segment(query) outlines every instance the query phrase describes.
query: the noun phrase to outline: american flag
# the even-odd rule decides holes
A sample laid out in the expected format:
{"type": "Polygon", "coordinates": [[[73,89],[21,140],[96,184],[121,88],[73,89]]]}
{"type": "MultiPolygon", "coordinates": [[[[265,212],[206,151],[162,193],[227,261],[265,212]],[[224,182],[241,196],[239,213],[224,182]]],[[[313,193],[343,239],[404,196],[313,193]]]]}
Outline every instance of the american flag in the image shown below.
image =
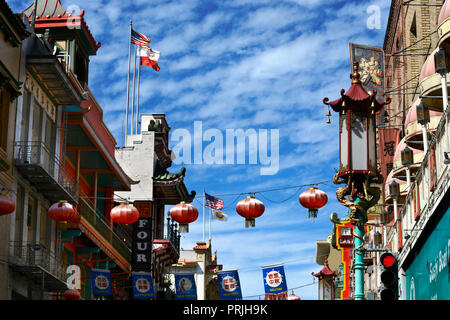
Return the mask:
{"type": "Polygon", "coordinates": [[[210,195],[205,193],[206,205],[207,206],[213,209],[219,210],[223,208],[223,200],[210,195]]]}
{"type": "Polygon", "coordinates": [[[149,48],[149,45],[151,41],[150,38],[140,33],[139,33],[132,29],[131,32],[131,43],[136,45],[142,48],[147,49],[149,48]]]}

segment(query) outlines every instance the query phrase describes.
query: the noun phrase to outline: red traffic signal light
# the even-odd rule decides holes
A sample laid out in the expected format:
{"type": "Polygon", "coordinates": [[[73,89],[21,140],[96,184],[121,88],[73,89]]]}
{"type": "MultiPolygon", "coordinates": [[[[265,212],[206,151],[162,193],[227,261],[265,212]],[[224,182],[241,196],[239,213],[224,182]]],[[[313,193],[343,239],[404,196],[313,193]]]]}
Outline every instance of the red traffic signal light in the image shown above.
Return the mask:
{"type": "Polygon", "coordinates": [[[396,260],[396,259],[393,254],[389,253],[385,253],[380,257],[380,261],[382,265],[386,268],[390,268],[395,264],[396,260]]]}
{"type": "Polygon", "coordinates": [[[398,267],[397,258],[391,253],[387,252],[382,254],[380,258],[381,270],[380,276],[381,280],[380,296],[381,300],[388,301],[398,300],[398,267]]]}

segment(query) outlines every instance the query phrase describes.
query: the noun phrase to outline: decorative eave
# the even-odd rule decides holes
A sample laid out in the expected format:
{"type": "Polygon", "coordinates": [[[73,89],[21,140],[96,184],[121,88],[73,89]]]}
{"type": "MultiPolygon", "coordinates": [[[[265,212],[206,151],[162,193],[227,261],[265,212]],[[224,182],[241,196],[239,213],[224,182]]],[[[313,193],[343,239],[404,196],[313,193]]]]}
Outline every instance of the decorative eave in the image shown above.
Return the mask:
{"type": "Polygon", "coordinates": [[[164,266],[171,265],[177,262],[179,258],[179,254],[178,252],[169,240],[159,239],[154,239],[153,242],[153,252],[159,264],[160,263],[164,265],[164,266]]]}
{"type": "Polygon", "coordinates": [[[210,246],[210,243],[202,242],[197,242],[196,246],[192,249],[198,251],[205,251],[209,250],[210,246]]]}
{"type": "Polygon", "coordinates": [[[8,68],[0,61],[0,88],[1,88],[5,86],[10,90],[10,100],[11,102],[21,95],[21,89],[22,83],[16,80],[13,75],[9,72],[8,68]]]}
{"type": "Polygon", "coordinates": [[[156,197],[160,199],[166,204],[176,204],[182,201],[184,201],[188,203],[192,202],[195,197],[196,193],[197,192],[193,191],[189,194],[185,185],[184,180],[186,169],[183,167],[179,173],[171,173],[166,170],[159,162],[157,162],[153,179],[153,184],[155,189],[156,197]]]}
{"type": "Polygon", "coordinates": [[[171,151],[168,147],[167,134],[160,132],[155,132],[155,152],[162,165],[166,168],[170,167],[172,163],[171,155],[171,151]]]}
{"type": "Polygon", "coordinates": [[[340,93],[342,98],[330,102],[328,97],[323,98],[323,103],[331,107],[334,111],[339,113],[343,111],[350,110],[354,112],[366,112],[370,111],[374,113],[380,111],[383,107],[391,102],[391,98],[386,98],[386,102],[383,102],[376,99],[377,94],[377,90],[374,89],[372,93],[370,94],[364,89],[360,80],[360,75],[358,71],[359,64],[356,60],[353,64],[353,68],[354,72],[349,76],[352,80],[352,84],[350,88],[346,93],[343,88],[340,93]]]}
{"type": "MultiPolygon", "coordinates": [[[[97,51],[101,46],[101,42],[96,42],[89,28],[84,19],[85,10],[81,10],[79,15],[74,15],[63,8],[59,0],[47,0],[44,2],[42,1],[38,2],[38,6],[35,19],[35,29],[60,28],[67,28],[69,27],[82,33],[90,47],[88,52],[92,55],[95,55],[97,51]]],[[[32,20],[32,16],[34,8],[34,3],[32,3],[24,12],[31,23],[32,20]]]]}
{"type": "Polygon", "coordinates": [[[29,35],[24,24],[20,19],[19,15],[14,14],[11,9],[8,5],[5,0],[0,0],[0,30],[4,33],[6,41],[11,43],[14,47],[18,47],[24,39],[28,37],[29,35]]]}
{"type": "Polygon", "coordinates": [[[223,265],[219,264],[213,264],[206,266],[206,272],[209,273],[215,274],[216,273],[219,271],[223,270],[223,265]]]}
{"type": "Polygon", "coordinates": [[[198,261],[196,260],[192,260],[183,258],[179,258],[175,264],[174,262],[171,266],[171,268],[172,268],[179,269],[177,268],[184,269],[196,269],[198,265],[198,261]]]}

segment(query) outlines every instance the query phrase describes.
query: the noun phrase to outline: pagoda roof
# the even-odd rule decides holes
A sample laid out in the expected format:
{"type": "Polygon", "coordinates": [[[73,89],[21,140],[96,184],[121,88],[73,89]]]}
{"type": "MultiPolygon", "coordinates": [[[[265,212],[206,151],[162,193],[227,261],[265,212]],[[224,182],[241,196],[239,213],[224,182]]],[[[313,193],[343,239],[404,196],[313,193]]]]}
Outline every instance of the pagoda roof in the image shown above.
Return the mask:
{"type": "MultiPolygon", "coordinates": [[[[89,50],[91,55],[95,55],[101,44],[100,42],[96,42],[91,32],[84,19],[85,10],[81,10],[79,15],[75,15],[71,12],[67,11],[62,5],[59,0],[42,0],[37,3],[35,22],[35,28],[40,29],[62,27],[67,28],[69,26],[73,29],[81,32],[85,37],[85,39],[89,45],[89,50]]],[[[26,15],[30,22],[32,21],[32,16],[34,8],[34,1],[23,13],[26,15]]]]}
{"type": "Polygon", "coordinates": [[[182,201],[190,203],[195,198],[196,192],[192,190],[189,194],[184,182],[184,179],[186,171],[184,167],[177,173],[171,173],[165,169],[158,159],[156,165],[153,180],[154,184],[156,197],[163,201],[167,204],[176,204],[182,201]]]}
{"type": "Polygon", "coordinates": [[[328,277],[334,277],[338,275],[336,271],[331,270],[328,265],[328,260],[326,257],[325,260],[324,266],[320,272],[316,273],[313,272],[312,275],[319,278],[328,277]]]}
{"type": "Polygon", "coordinates": [[[352,84],[350,88],[346,93],[343,88],[340,93],[342,97],[338,99],[330,102],[328,97],[323,99],[323,103],[331,107],[335,112],[339,112],[350,109],[353,111],[360,112],[367,111],[372,109],[376,112],[380,111],[385,105],[391,102],[391,98],[386,98],[386,102],[383,102],[376,99],[377,94],[377,90],[375,89],[369,94],[363,87],[360,79],[360,75],[358,71],[359,64],[356,60],[353,64],[353,68],[354,72],[349,76],[352,80],[352,84]]]}

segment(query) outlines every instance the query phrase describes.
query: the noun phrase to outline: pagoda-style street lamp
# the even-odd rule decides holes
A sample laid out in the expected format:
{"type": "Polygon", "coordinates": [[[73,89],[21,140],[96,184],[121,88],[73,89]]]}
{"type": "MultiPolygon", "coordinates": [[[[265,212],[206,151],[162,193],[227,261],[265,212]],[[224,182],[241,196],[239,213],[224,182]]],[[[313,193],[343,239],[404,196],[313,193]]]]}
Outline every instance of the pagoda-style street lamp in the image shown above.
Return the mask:
{"type": "Polygon", "coordinates": [[[427,129],[427,125],[430,121],[430,115],[429,106],[423,102],[422,102],[417,106],[416,110],[417,114],[417,121],[422,125],[423,139],[424,150],[424,154],[426,154],[428,150],[428,142],[427,129]]]}
{"type": "Polygon", "coordinates": [[[406,167],[406,171],[407,185],[407,190],[409,190],[411,185],[411,175],[409,166],[410,166],[414,163],[413,158],[413,152],[407,145],[401,152],[401,161],[402,165],[406,167]]]}
{"type": "Polygon", "coordinates": [[[449,64],[447,60],[449,57],[446,53],[445,49],[444,48],[440,48],[440,50],[436,52],[434,56],[435,66],[435,71],[441,75],[442,98],[443,100],[443,111],[445,112],[448,106],[448,98],[447,83],[446,74],[448,70],[449,64]]]}
{"type": "Polygon", "coordinates": [[[387,243],[387,225],[389,222],[389,212],[385,209],[381,211],[380,218],[380,222],[383,226],[383,246],[386,247],[387,243]]]}
{"type": "Polygon", "coordinates": [[[377,187],[370,187],[372,183],[381,184],[383,179],[377,169],[376,122],[376,113],[383,109],[385,105],[390,103],[390,99],[386,97],[386,103],[376,100],[377,91],[373,90],[370,94],[363,88],[358,71],[359,64],[356,60],[353,64],[353,73],[351,74],[352,84],[348,91],[341,89],[341,98],[331,102],[326,98],[322,101],[339,114],[339,129],[340,161],[339,170],[333,180],[335,184],[346,184],[336,191],[338,201],[343,205],[349,208],[351,213],[350,218],[355,227],[354,254],[355,260],[354,264],[355,286],[354,296],[355,300],[364,300],[364,276],[363,241],[365,230],[364,226],[367,221],[367,210],[378,202],[382,191],[377,187]]]}
{"type": "Polygon", "coordinates": [[[389,185],[389,195],[392,199],[393,197],[394,213],[394,224],[397,220],[398,213],[397,208],[397,198],[399,197],[400,193],[400,185],[395,181],[394,181],[390,184],[389,185]]]}

